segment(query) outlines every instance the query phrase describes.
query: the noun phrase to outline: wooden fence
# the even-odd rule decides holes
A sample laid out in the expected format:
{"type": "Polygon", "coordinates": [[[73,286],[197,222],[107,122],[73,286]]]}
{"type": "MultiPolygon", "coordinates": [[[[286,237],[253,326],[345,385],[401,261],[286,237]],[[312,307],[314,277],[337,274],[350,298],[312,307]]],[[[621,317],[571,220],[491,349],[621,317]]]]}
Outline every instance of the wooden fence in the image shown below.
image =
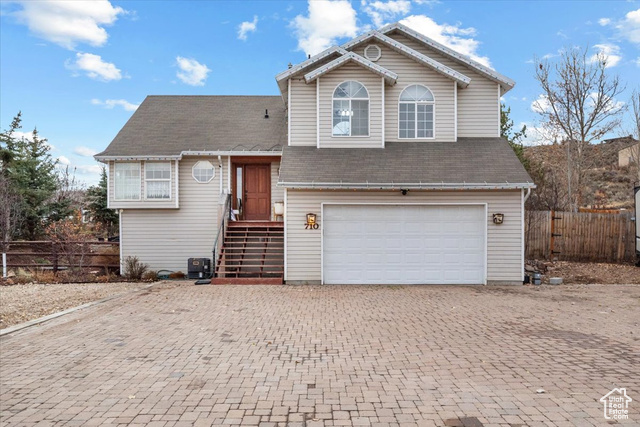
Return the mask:
{"type": "Polygon", "coordinates": [[[11,242],[7,254],[7,268],[13,268],[17,267],[28,268],[50,269],[54,271],[71,267],[78,267],[78,260],[82,256],[82,267],[93,268],[119,269],[119,242],[98,241],[82,242],[67,242],[67,247],[63,248],[50,241],[17,241],[11,242]]]}
{"type": "Polygon", "coordinates": [[[601,262],[635,262],[635,225],[632,212],[622,212],[617,214],[607,213],[579,213],[551,211],[527,211],[525,217],[525,246],[527,259],[554,259],[570,261],[601,262]]]}

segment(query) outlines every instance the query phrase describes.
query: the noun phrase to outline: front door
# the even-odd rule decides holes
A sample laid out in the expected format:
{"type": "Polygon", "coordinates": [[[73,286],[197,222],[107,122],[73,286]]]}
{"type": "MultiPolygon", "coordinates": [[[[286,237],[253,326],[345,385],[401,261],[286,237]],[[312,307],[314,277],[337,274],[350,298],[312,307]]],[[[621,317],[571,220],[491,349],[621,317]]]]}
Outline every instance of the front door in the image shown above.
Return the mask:
{"type": "Polygon", "coordinates": [[[243,182],[244,192],[244,198],[243,219],[248,220],[262,220],[266,221],[270,220],[270,201],[271,197],[270,190],[271,189],[270,164],[248,164],[244,166],[244,178],[243,182]]]}

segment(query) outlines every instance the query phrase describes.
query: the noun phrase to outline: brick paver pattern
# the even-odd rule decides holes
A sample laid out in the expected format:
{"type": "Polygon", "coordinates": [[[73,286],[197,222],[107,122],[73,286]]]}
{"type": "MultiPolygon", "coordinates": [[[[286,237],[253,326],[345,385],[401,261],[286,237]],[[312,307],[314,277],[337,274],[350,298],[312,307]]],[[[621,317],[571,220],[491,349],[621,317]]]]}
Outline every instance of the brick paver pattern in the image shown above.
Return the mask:
{"type": "Polygon", "coordinates": [[[182,426],[239,425],[286,426],[578,426],[607,425],[599,398],[615,387],[625,387],[631,398],[630,419],[620,423],[640,426],[640,287],[587,285],[550,287],[340,286],[193,286],[190,282],[159,285],[1,338],[0,419],[3,425],[59,425],[72,426],[111,425],[182,426]]]}

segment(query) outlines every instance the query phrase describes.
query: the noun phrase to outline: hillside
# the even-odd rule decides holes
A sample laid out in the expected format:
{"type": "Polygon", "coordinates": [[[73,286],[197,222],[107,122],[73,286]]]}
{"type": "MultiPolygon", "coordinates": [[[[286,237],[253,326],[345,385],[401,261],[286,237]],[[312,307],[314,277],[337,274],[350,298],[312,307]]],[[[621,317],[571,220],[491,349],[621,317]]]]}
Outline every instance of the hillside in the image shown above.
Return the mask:
{"type": "MultiPolygon", "coordinates": [[[[623,137],[603,141],[602,143],[590,146],[590,151],[587,156],[589,160],[586,176],[586,184],[583,196],[583,208],[608,208],[612,209],[633,208],[633,193],[634,183],[638,181],[637,169],[635,165],[627,167],[618,168],[618,151],[637,142],[632,137],[623,137]]],[[[562,188],[566,187],[566,146],[559,144],[554,144],[525,147],[525,158],[529,160],[533,168],[538,168],[547,171],[545,176],[551,176],[552,184],[562,188]]]]}

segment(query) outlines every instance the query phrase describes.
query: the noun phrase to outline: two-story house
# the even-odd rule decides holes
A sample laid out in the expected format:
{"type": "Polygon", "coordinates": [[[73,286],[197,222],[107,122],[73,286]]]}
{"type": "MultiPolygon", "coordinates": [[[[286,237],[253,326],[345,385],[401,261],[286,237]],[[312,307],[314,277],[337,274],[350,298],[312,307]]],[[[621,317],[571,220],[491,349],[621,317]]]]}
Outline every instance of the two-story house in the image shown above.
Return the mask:
{"type": "Polygon", "coordinates": [[[500,137],[500,97],[514,87],[514,81],[400,24],[391,24],[319,53],[275,76],[282,96],[148,96],[106,150],[95,157],[109,166],[109,207],[121,212],[121,258],[136,256],[156,270],[186,271],[188,257],[212,258],[217,282],[254,282],[349,284],[458,284],[522,283],[524,258],[524,202],[534,185],[506,141],[500,137]]]}

